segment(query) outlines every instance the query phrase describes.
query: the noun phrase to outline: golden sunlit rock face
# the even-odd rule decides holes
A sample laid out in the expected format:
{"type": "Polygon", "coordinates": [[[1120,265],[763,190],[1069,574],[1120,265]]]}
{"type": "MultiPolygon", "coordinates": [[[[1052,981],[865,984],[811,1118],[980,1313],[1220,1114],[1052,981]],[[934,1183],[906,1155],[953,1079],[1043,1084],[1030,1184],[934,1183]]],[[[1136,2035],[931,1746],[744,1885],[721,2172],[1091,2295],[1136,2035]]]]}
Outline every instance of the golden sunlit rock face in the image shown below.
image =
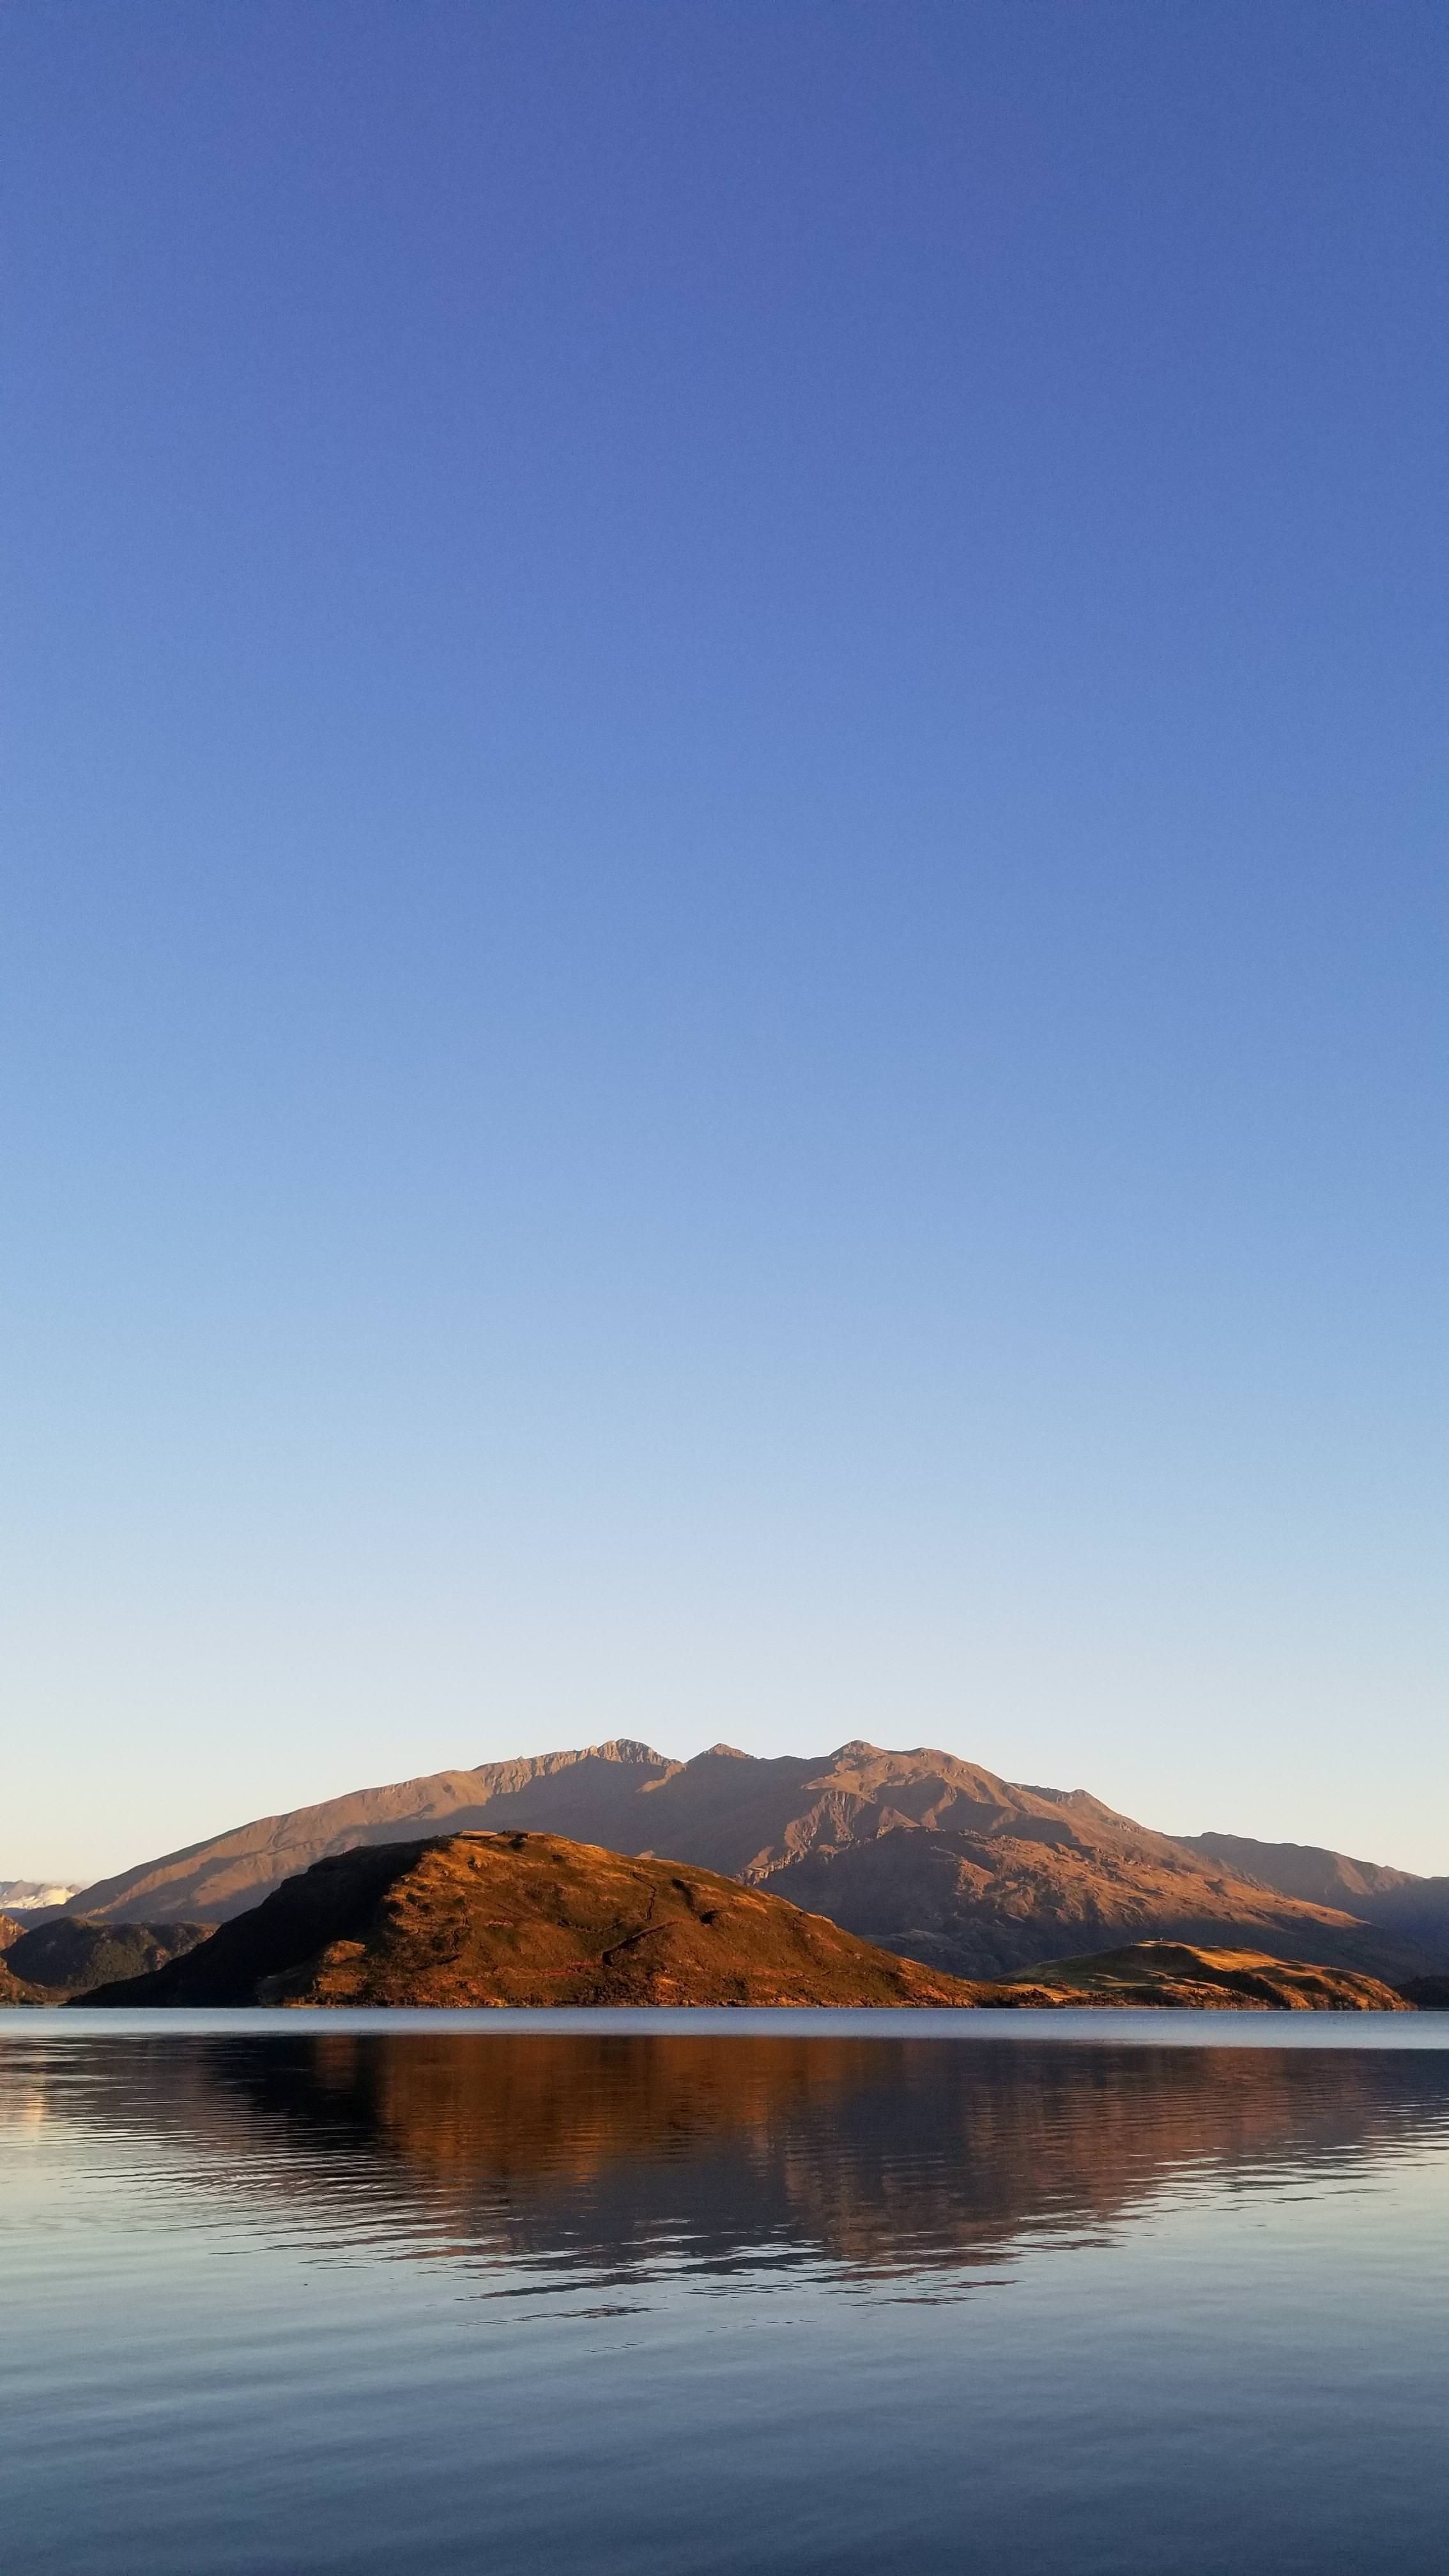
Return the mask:
{"type": "Polygon", "coordinates": [[[197,1951],[150,1976],[103,1987],[91,2002],[169,2005],[305,2004],[343,2006],[770,2005],[971,2005],[980,1989],[880,1950],[786,1902],[704,1871],[541,1834],[467,1834],[334,1855],[285,1885],[259,1907],[225,1925],[197,1951]]]}

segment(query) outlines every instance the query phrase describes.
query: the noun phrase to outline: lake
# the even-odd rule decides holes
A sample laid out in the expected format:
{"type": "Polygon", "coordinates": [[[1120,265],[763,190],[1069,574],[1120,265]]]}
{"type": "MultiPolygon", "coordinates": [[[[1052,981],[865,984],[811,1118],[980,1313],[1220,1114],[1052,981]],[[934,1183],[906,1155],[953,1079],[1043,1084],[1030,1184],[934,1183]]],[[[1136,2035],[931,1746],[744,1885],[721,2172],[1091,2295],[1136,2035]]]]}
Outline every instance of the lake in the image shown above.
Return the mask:
{"type": "Polygon", "coordinates": [[[1443,2576],[1449,2528],[1449,2016],[1058,2014],[9,2014],[0,2015],[0,2554],[7,2576],[345,2576],[766,2571],[797,2576],[1124,2576],[1443,2576]]]}

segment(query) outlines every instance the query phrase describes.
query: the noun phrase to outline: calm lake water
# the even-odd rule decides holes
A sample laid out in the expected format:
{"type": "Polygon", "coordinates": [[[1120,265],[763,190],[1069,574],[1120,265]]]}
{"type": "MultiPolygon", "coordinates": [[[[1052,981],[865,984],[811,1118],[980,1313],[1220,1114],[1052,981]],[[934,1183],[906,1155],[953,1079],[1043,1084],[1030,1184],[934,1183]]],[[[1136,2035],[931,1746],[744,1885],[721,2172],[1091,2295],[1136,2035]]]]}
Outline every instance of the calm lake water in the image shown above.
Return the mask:
{"type": "Polygon", "coordinates": [[[138,2015],[8,2012],[0,2020],[0,2554],[7,2576],[249,2576],[757,2571],[1050,2576],[1440,2576],[1449,2560],[1449,2016],[866,2015],[138,2015]]]}

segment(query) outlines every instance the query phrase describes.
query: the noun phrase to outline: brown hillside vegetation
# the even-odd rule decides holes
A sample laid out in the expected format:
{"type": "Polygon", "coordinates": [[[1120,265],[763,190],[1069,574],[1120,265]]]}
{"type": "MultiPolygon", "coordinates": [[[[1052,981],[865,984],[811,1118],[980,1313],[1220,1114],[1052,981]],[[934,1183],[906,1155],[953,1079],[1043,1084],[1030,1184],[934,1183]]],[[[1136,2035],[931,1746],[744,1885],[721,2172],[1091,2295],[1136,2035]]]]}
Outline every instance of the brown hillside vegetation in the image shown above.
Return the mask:
{"type": "Polygon", "coordinates": [[[105,1986],[85,2000],[112,2006],[274,2004],[385,2007],[700,2005],[971,2005],[975,1988],[872,1948],[822,1919],[709,1872],[615,1853],[548,1835],[466,1834],[328,1857],[155,1974],[105,1986]]]}
{"type": "Polygon", "coordinates": [[[823,1757],[754,1759],[720,1745],[684,1764],[625,1739],[586,1750],[438,1774],[261,1820],[94,1886],[79,1901],[88,1915],[115,1920],[170,1914],[217,1923],[247,1909],[287,1878],[327,1855],[406,1838],[513,1829],[564,1836],[642,1857],[661,1853],[777,1893],[870,1941],[957,1977],[998,1978],[1052,1957],[1158,1938],[1259,1951],[1397,1979],[1434,1968],[1438,1956],[1407,1928],[1366,1925],[1350,1896],[1329,1905],[1269,1886],[1220,1857],[1147,1830],[1087,1794],[1011,1784],[973,1764],[930,1748],[896,1753],[854,1741],[823,1757]]]}
{"type": "Polygon", "coordinates": [[[1081,1958],[1052,1961],[1014,1981],[1035,2000],[1103,2006],[1265,2011],[1269,2010],[1408,2011],[1415,2005],[1382,1981],[1358,1974],[1274,1958],[1260,1952],[1208,1948],[1165,1942],[1147,1942],[1081,1958]]]}

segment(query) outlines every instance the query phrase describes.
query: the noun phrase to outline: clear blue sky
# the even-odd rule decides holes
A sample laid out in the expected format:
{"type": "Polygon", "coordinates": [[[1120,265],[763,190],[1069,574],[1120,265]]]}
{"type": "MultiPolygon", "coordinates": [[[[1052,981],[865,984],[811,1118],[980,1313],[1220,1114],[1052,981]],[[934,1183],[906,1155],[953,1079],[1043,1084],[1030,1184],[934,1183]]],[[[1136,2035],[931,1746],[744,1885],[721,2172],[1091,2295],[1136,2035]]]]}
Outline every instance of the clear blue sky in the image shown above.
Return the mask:
{"type": "Polygon", "coordinates": [[[674,1751],[939,1743],[1018,1778],[1085,1786],[1162,1827],[1257,1830],[1449,1870],[1446,1674],[1446,465],[1449,461],[1449,17],[1425,3],[620,0],[49,0],[0,17],[5,570],[3,1061],[4,1873],[97,1872],[274,1808],[443,1765],[633,1733],[674,1751]]]}

